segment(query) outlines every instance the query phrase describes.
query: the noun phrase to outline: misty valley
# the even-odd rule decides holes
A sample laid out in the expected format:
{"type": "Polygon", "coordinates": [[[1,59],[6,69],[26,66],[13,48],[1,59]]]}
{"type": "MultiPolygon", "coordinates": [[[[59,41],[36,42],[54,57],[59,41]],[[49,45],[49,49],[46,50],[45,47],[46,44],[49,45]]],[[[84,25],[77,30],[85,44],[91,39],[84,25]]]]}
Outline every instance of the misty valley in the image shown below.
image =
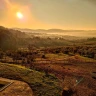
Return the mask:
{"type": "MultiPolygon", "coordinates": [[[[21,29],[17,28],[11,29],[0,26],[0,77],[5,78],[16,80],[19,80],[25,82],[29,85],[33,92],[34,96],[95,96],[96,94],[96,40],[95,35],[91,36],[87,35],[88,33],[84,36],[79,35],[79,30],[72,30],[76,33],[78,33],[78,36],[74,35],[69,35],[68,36],[69,32],[68,30],[54,29],[45,30],[41,29],[36,30],[26,29],[21,29]]],[[[91,31],[87,31],[90,35],[92,31],[91,29],[91,31]]],[[[83,29],[81,33],[83,33],[84,31],[83,29]]],[[[93,33],[95,32],[94,30],[93,33]]],[[[30,96],[32,95],[27,95],[30,96]]]]}
{"type": "Polygon", "coordinates": [[[96,0],[0,0],[0,96],[96,96],[96,0]]]}

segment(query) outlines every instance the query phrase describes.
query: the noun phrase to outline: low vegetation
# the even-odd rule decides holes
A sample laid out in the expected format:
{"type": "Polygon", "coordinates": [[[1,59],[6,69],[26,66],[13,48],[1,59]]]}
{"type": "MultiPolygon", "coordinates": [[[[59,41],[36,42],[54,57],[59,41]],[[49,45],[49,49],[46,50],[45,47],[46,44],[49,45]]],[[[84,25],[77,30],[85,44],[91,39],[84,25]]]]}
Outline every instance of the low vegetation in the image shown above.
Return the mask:
{"type": "Polygon", "coordinates": [[[23,81],[29,84],[33,91],[35,96],[41,96],[42,93],[42,96],[60,96],[60,94],[62,90],[59,84],[59,81],[54,75],[50,74],[47,76],[46,75],[44,72],[37,72],[39,71],[29,69],[18,65],[6,64],[0,63],[0,77],[8,78],[12,79],[19,80],[23,81]]]}

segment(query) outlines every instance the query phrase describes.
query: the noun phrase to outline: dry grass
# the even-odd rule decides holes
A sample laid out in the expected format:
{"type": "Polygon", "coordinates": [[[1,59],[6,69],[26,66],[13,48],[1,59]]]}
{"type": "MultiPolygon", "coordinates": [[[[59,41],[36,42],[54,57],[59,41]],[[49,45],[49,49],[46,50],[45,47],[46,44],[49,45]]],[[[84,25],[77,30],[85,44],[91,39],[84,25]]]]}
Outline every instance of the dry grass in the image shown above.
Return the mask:
{"type": "Polygon", "coordinates": [[[59,80],[53,75],[51,75],[45,76],[47,75],[43,72],[39,72],[34,70],[31,70],[27,68],[17,65],[6,64],[0,63],[0,76],[3,77],[12,79],[19,80],[23,81],[29,84],[32,89],[35,96],[41,96],[40,94],[42,94],[42,96],[56,96],[60,96],[61,92],[61,88],[59,84],[59,80]]]}
{"type": "MultiPolygon", "coordinates": [[[[73,90],[74,93],[73,96],[96,96],[96,80],[92,78],[92,72],[96,72],[96,60],[91,59],[77,55],[75,56],[63,56],[63,58],[60,55],[59,57],[61,57],[60,59],[64,59],[66,58],[66,59],[69,63],[62,64],[58,63],[59,64],[55,63],[57,64],[37,64],[35,67],[39,70],[48,71],[49,73],[53,73],[61,80],[61,84],[63,88],[68,87],[68,88],[73,90]],[[83,81],[82,79],[83,77],[83,81]],[[81,83],[78,83],[79,82],[81,83]]],[[[49,60],[55,59],[55,62],[58,57],[58,56],[57,54],[56,54],[48,54],[46,55],[49,60]]]]}

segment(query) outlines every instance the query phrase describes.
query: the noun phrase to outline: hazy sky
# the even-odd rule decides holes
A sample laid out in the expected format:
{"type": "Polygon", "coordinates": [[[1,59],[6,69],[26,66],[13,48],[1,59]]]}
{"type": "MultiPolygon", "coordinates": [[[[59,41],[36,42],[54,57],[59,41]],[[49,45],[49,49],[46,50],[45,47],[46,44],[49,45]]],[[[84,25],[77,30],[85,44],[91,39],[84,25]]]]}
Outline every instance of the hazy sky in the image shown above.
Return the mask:
{"type": "Polygon", "coordinates": [[[8,27],[16,27],[27,28],[31,28],[35,29],[38,28],[40,29],[45,28],[43,29],[54,28],[71,29],[96,29],[96,0],[0,0],[0,25],[2,25],[8,27]]]}

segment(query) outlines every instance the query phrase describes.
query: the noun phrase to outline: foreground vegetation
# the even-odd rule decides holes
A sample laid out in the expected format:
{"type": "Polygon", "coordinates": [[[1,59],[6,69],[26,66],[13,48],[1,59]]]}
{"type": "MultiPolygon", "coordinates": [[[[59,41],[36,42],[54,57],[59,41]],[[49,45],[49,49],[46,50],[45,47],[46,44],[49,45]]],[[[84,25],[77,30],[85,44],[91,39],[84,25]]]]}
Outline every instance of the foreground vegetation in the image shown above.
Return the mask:
{"type": "Polygon", "coordinates": [[[70,94],[73,96],[95,96],[96,94],[96,81],[94,77],[93,79],[92,73],[95,72],[96,72],[96,60],[92,59],[91,59],[77,55],[73,56],[69,56],[65,54],[61,54],[61,53],[59,54],[47,54],[42,58],[36,58],[34,63],[27,64],[27,63],[10,64],[6,63],[0,63],[0,76],[2,77],[19,80],[23,81],[29,84],[33,91],[35,96],[64,96],[60,94],[62,94],[63,88],[65,89],[67,88],[73,91],[70,94]],[[66,62],[57,61],[59,60],[66,61],[66,62]],[[35,62],[39,60],[39,62],[35,62]],[[49,59],[50,61],[50,62],[48,61],[49,59]],[[55,62],[52,61],[56,60],[55,61],[55,62]],[[41,61],[43,62],[40,62],[41,61]],[[20,66],[21,65],[23,66],[20,66]],[[52,75],[53,74],[55,75],[52,75]]]}
{"type": "Polygon", "coordinates": [[[35,96],[42,96],[40,95],[45,96],[60,96],[62,90],[59,84],[59,81],[54,75],[50,74],[48,76],[43,72],[39,72],[35,70],[33,70],[17,65],[0,63],[0,77],[9,78],[15,80],[13,79],[18,80],[20,80],[25,82],[29,84],[33,91],[35,96]]]}

